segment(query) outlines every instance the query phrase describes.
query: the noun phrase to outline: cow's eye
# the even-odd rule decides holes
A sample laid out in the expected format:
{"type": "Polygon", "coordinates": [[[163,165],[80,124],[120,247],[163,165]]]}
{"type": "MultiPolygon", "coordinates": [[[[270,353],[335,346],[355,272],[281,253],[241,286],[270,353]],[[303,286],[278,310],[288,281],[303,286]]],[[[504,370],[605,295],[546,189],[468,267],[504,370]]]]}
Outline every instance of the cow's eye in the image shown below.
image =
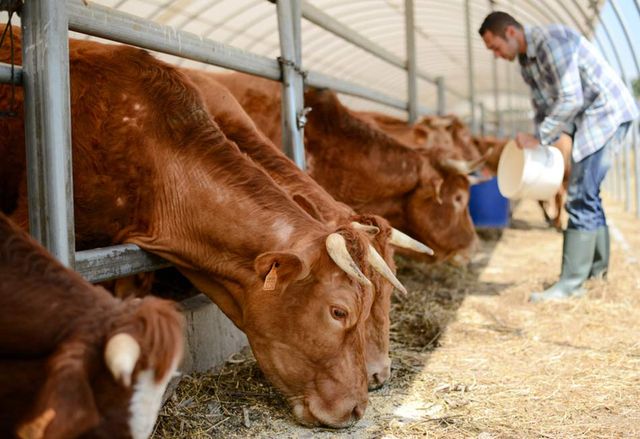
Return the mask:
{"type": "Polygon", "coordinates": [[[343,320],[347,317],[348,313],[347,311],[341,308],[337,307],[333,306],[335,307],[331,307],[331,314],[334,319],[339,320],[343,320]]]}

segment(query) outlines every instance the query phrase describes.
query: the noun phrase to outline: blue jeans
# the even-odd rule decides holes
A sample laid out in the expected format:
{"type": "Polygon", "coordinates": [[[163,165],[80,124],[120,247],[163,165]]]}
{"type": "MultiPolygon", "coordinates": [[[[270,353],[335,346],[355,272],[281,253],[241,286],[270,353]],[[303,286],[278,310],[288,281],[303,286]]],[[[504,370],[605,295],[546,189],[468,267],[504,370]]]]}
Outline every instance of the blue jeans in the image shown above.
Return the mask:
{"type": "Polygon", "coordinates": [[[600,186],[611,165],[611,156],[610,151],[614,151],[619,145],[624,143],[631,123],[627,122],[620,125],[612,137],[602,148],[578,162],[571,159],[571,171],[565,208],[569,216],[568,229],[592,231],[606,225],[606,219],[600,196],[600,186]]]}

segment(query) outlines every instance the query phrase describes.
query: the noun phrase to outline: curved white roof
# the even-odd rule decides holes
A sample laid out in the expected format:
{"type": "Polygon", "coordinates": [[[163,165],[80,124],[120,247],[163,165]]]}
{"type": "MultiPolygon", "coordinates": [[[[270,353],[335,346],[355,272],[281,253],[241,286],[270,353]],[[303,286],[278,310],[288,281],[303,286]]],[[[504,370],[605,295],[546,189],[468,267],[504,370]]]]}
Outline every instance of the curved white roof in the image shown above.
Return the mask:
{"type": "MultiPolygon", "coordinates": [[[[280,53],[275,5],[265,0],[88,0],[92,3],[110,7],[275,59],[280,53]]],[[[529,92],[520,77],[515,64],[501,60],[495,61],[476,32],[482,21],[491,10],[505,10],[524,23],[535,24],[561,22],[578,29],[591,37],[604,0],[470,0],[474,84],[477,102],[482,102],[489,111],[494,107],[494,67],[497,71],[497,84],[500,108],[529,109],[529,92]]],[[[447,112],[467,114],[470,108],[465,97],[469,95],[467,44],[465,21],[465,0],[414,0],[417,62],[418,69],[432,77],[443,76],[449,91],[446,96],[447,112]]],[[[406,100],[407,92],[406,71],[387,62],[302,18],[302,51],[303,67],[369,87],[396,98],[406,100]]],[[[406,60],[404,0],[305,0],[311,5],[400,58],[406,60]]],[[[438,91],[433,83],[418,79],[419,103],[435,110],[438,91]]],[[[350,104],[360,107],[382,108],[350,97],[350,104]]],[[[177,61],[183,64],[194,64],[188,61],[177,61]]]]}

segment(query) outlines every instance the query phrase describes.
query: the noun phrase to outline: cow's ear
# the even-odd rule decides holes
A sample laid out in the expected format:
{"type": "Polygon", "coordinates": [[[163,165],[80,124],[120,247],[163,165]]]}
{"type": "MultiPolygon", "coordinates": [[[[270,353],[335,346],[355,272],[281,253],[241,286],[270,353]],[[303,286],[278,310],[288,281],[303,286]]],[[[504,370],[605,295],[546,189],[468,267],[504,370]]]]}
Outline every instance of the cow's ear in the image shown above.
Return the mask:
{"type": "Polygon", "coordinates": [[[17,436],[21,439],[47,439],[77,437],[97,425],[100,419],[86,372],[80,360],[61,355],[57,358],[53,357],[47,369],[47,377],[41,390],[26,421],[21,423],[16,432],[17,436]]]}
{"type": "Polygon", "coordinates": [[[263,289],[267,291],[280,290],[284,289],[287,285],[293,281],[301,279],[305,277],[309,274],[309,269],[306,263],[296,254],[289,252],[268,252],[260,254],[255,260],[254,267],[256,272],[263,281],[263,289]]]}
{"type": "Polygon", "coordinates": [[[293,200],[304,210],[311,216],[315,219],[319,221],[323,221],[323,220],[315,204],[311,202],[308,198],[300,194],[293,194],[293,200]]]}
{"type": "Polygon", "coordinates": [[[427,129],[424,125],[420,125],[416,124],[418,125],[414,125],[414,138],[416,143],[421,146],[425,144],[428,138],[429,134],[427,129]]]}

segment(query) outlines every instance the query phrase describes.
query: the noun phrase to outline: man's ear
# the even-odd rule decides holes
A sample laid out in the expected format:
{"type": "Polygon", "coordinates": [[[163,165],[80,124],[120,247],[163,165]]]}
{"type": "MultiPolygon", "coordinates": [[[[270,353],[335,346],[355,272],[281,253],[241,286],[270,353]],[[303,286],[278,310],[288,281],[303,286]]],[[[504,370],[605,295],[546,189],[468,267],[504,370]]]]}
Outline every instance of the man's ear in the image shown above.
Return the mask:
{"type": "Polygon", "coordinates": [[[16,432],[18,439],[60,439],[80,436],[98,424],[100,419],[84,365],[79,359],[61,355],[57,360],[55,355],[50,361],[47,370],[47,378],[34,403],[32,413],[19,426],[16,432]],[[64,364],[56,364],[57,361],[64,362],[64,364]]]}
{"type": "MultiPolygon", "coordinates": [[[[500,37],[505,40],[508,38],[506,37],[513,38],[515,37],[517,32],[516,28],[512,25],[507,25],[504,32],[504,37],[500,37]]],[[[495,35],[499,37],[501,36],[497,35],[495,35]]]]}
{"type": "Polygon", "coordinates": [[[263,290],[270,291],[276,290],[281,291],[290,283],[308,276],[309,272],[309,268],[301,258],[292,252],[268,252],[260,254],[255,260],[254,268],[258,276],[264,281],[263,290]]]}

